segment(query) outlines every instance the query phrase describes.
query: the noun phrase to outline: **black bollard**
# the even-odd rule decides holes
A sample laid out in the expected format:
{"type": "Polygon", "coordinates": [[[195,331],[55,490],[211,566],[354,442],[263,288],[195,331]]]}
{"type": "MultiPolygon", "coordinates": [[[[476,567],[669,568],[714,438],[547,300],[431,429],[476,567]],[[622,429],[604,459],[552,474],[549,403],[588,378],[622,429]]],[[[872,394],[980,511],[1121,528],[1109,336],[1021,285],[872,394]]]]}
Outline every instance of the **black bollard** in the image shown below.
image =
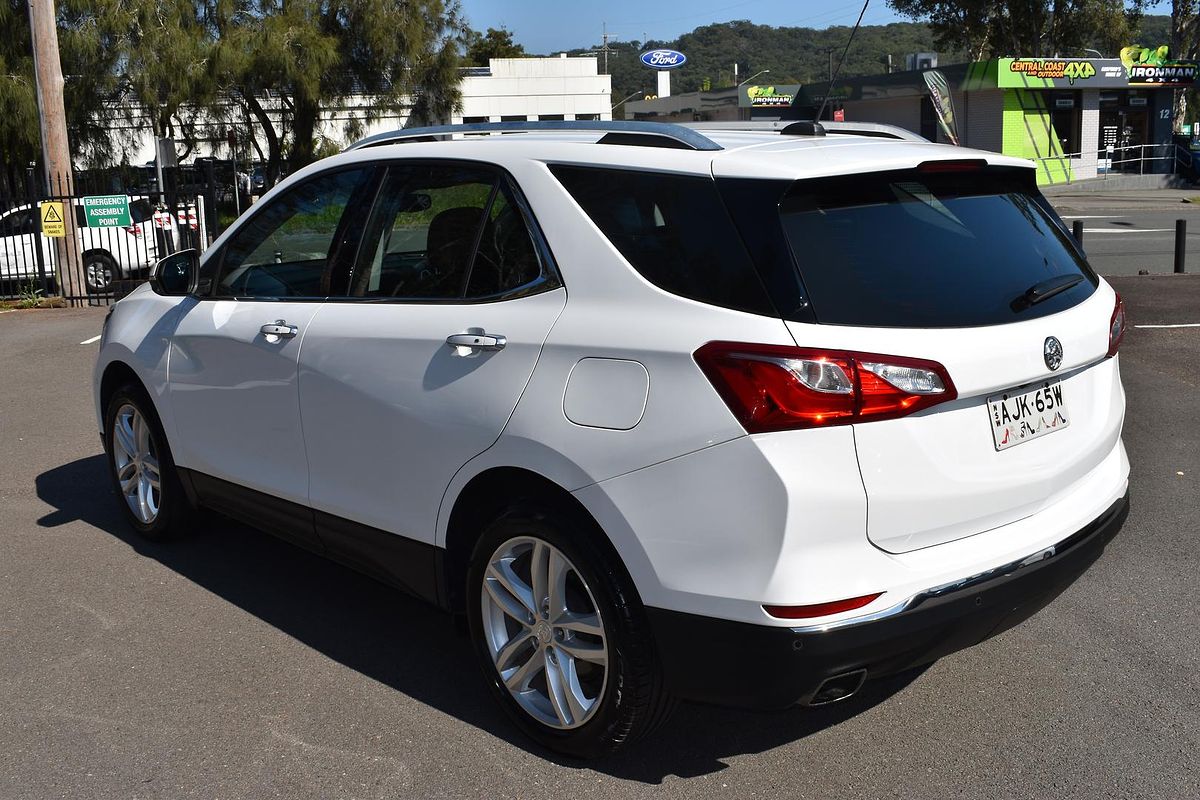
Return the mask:
{"type": "Polygon", "coordinates": [[[1083,248],[1083,238],[1084,224],[1082,220],[1074,220],[1072,227],[1072,233],[1079,247],[1083,248]]]}
{"type": "Polygon", "coordinates": [[[1174,262],[1174,272],[1178,274],[1185,274],[1186,232],[1186,220],[1182,219],[1176,220],[1174,262]]]}

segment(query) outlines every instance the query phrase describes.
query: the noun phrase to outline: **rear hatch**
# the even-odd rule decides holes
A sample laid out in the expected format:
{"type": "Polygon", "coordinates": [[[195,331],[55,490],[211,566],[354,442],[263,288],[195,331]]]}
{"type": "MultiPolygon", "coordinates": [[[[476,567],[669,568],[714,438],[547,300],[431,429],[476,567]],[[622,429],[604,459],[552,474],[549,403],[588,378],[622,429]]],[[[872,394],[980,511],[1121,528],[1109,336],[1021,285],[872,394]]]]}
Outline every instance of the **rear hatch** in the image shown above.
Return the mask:
{"type": "MultiPolygon", "coordinates": [[[[1120,435],[1124,402],[1115,360],[1108,357],[1117,297],[1092,271],[1034,184],[1033,169],[988,166],[982,161],[942,161],[911,169],[796,181],[777,197],[778,234],[785,240],[799,275],[797,303],[776,289],[782,313],[799,347],[848,356],[854,373],[866,376],[873,362],[907,363],[936,362],[948,378],[946,392],[911,414],[902,409],[852,426],[868,502],[868,538],[888,552],[904,552],[988,531],[1029,516],[1066,496],[1112,455],[1120,435]]],[[[744,184],[726,197],[748,196],[744,184]]],[[[780,287],[779,274],[764,278],[780,287]]]]}

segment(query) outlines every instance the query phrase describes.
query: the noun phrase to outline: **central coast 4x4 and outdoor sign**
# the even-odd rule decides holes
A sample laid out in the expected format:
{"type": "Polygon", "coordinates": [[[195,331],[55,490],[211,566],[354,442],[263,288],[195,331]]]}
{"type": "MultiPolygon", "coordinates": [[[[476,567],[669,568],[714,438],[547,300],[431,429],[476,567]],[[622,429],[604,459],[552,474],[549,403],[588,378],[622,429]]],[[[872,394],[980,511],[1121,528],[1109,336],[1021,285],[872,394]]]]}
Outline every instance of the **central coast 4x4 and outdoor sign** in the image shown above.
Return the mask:
{"type": "Polygon", "coordinates": [[[1050,88],[1061,89],[1175,86],[1192,86],[1197,80],[1197,62],[1170,60],[1167,46],[1150,48],[1132,46],[1121,49],[1120,59],[1006,58],[998,59],[997,84],[999,88],[1050,88]]]}
{"type": "Polygon", "coordinates": [[[127,227],[131,225],[131,219],[129,207],[129,198],[125,195],[111,195],[109,196],[88,196],[81,198],[81,202],[88,228],[127,227]]]}

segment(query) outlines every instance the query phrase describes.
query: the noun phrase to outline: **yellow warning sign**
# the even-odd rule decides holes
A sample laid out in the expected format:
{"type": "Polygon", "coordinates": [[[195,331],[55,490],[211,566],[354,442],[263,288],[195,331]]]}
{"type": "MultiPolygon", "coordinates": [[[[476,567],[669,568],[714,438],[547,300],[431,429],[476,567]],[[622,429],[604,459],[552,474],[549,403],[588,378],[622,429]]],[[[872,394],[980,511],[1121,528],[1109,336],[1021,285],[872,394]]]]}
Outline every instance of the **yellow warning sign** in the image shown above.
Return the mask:
{"type": "Polygon", "coordinates": [[[45,201],[40,204],[41,216],[41,226],[43,235],[53,237],[65,237],[65,230],[63,206],[62,202],[45,201]]]}

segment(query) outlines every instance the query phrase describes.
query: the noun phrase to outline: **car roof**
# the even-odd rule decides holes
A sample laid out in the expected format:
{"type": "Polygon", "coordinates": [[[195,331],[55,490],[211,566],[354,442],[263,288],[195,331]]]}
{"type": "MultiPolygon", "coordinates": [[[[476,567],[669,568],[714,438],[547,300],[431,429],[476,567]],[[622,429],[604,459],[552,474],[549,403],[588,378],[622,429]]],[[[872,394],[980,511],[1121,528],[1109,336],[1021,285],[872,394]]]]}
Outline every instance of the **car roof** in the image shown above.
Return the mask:
{"type": "Polygon", "coordinates": [[[811,123],[702,123],[694,125],[606,121],[602,122],[492,123],[411,129],[379,134],[352,145],[346,152],[333,158],[340,162],[400,158],[460,159],[485,161],[502,165],[523,161],[661,171],[723,177],[797,179],[915,167],[925,161],[975,159],[994,165],[1033,168],[1032,162],[992,152],[932,143],[903,129],[871,123],[831,123],[827,131],[811,123]]]}

